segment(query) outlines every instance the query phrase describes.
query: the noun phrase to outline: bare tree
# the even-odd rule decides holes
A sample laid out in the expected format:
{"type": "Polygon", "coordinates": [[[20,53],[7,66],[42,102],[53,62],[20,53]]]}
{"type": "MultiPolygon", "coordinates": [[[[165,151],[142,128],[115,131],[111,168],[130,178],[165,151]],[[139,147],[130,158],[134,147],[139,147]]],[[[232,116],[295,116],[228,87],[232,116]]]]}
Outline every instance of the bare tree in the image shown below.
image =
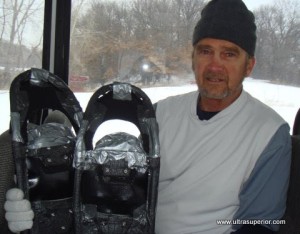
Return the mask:
{"type": "Polygon", "coordinates": [[[72,62],[70,66],[73,73],[79,73],[81,68],[85,71],[85,75],[88,75],[93,83],[103,83],[108,77],[116,77],[118,74],[119,61],[123,51],[127,49],[131,41],[127,39],[130,35],[130,24],[127,23],[130,19],[125,3],[119,4],[112,2],[91,1],[84,15],[80,16],[72,34],[71,47],[71,54],[72,62]]]}
{"type": "Polygon", "coordinates": [[[174,18],[176,21],[175,26],[175,30],[173,31],[177,32],[179,40],[178,41],[179,43],[184,45],[185,46],[189,44],[191,39],[192,34],[194,27],[199,19],[200,19],[200,15],[201,11],[204,6],[204,1],[202,0],[173,0],[174,18]]]}
{"type": "Polygon", "coordinates": [[[258,39],[256,56],[258,61],[256,70],[256,74],[277,82],[286,83],[294,83],[298,78],[299,67],[296,63],[297,58],[299,58],[300,46],[299,42],[300,34],[300,26],[299,1],[291,0],[277,0],[273,6],[265,6],[260,8],[255,12],[258,29],[258,39]]]}
{"type": "Polygon", "coordinates": [[[6,0],[3,0],[2,15],[0,17],[1,21],[1,25],[0,40],[0,44],[3,39],[4,32],[6,23],[6,15],[7,13],[4,6],[5,6],[5,4],[6,0]]]}
{"type": "MultiPolygon", "coordinates": [[[[1,74],[1,80],[2,86],[7,86],[10,80],[14,76],[16,72],[11,72],[17,67],[19,68],[24,66],[26,63],[24,60],[24,49],[27,47],[24,47],[24,33],[29,23],[35,23],[35,13],[40,12],[43,10],[41,1],[38,3],[34,0],[15,0],[7,1],[4,0],[0,5],[2,13],[2,16],[0,17],[1,31],[0,33],[1,37],[0,45],[2,53],[10,55],[11,56],[5,56],[6,60],[7,61],[1,60],[1,65],[5,67],[4,73],[1,74]]],[[[41,37],[40,40],[32,47],[37,48],[41,43],[41,37]]]]}

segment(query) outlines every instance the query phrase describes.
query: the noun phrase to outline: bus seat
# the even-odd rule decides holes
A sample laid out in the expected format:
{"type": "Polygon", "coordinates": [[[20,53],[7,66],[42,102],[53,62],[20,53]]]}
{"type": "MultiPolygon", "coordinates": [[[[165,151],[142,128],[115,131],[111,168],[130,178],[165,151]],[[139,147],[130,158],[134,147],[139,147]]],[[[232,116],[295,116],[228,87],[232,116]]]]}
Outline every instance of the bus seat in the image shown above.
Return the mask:
{"type": "MultiPolygon", "coordinates": [[[[7,222],[5,219],[5,215],[4,204],[6,200],[6,192],[11,188],[16,187],[14,180],[14,175],[15,173],[14,168],[14,164],[12,152],[12,138],[9,129],[0,135],[0,234],[11,234],[8,228],[7,222]]],[[[71,123],[68,122],[68,119],[63,116],[59,111],[53,111],[46,117],[45,122],[66,123],[69,127],[71,123]]]]}
{"type": "Polygon", "coordinates": [[[0,233],[3,234],[7,234],[11,233],[8,229],[7,221],[5,219],[4,203],[7,190],[15,186],[13,179],[14,173],[14,165],[12,153],[12,149],[11,136],[9,132],[9,130],[7,130],[0,135],[0,233]]]}
{"type": "Polygon", "coordinates": [[[291,163],[290,182],[288,190],[286,210],[284,215],[282,219],[285,220],[286,224],[280,226],[279,234],[287,234],[300,233],[300,221],[299,223],[300,215],[300,135],[292,135],[292,158],[291,163]]]}
{"type": "Polygon", "coordinates": [[[295,117],[293,129],[293,135],[300,135],[300,109],[298,109],[298,110],[295,117]]]}

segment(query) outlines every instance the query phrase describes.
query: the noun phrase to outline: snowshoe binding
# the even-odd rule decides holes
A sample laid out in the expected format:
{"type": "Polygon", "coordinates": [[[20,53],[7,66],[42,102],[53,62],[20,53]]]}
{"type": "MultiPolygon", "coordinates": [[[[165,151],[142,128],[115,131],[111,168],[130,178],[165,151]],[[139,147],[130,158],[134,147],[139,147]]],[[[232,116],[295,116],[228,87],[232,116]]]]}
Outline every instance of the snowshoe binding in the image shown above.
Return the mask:
{"type": "Polygon", "coordinates": [[[79,132],[76,144],[74,164],[75,172],[74,205],[76,230],[75,234],[103,234],[153,234],[154,232],[160,161],[158,134],[158,127],[153,106],[149,98],[141,89],[126,83],[113,83],[99,88],[92,96],[87,106],[79,132]],[[106,121],[115,119],[128,121],[136,125],[140,133],[139,138],[124,132],[119,132],[105,135],[93,146],[93,139],[99,126],[106,121]]]}

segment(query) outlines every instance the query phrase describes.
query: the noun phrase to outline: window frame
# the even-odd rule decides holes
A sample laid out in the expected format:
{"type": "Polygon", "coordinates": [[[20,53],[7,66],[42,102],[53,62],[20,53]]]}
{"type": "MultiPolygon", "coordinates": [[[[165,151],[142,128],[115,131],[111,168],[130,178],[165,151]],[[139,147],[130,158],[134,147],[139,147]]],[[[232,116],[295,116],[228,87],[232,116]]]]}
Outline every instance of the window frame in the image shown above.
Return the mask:
{"type": "Polygon", "coordinates": [[[71,9],[71,0],[45,0],[44,17],[43,47],[42,64],[42,68],[51,72],[61,78],[68,84],[69,70],[69,62],[70,40],[71,9]]]}

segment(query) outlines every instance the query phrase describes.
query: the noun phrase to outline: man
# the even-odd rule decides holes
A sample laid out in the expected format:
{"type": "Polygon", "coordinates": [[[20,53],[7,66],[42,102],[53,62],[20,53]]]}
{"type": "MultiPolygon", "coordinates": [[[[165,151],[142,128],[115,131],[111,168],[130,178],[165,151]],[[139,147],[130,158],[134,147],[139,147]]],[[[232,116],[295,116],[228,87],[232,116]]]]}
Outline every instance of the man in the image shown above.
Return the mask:
{"type": "Polygon", "coordinates": [[[279,220],[284,215],[291,154],[291,145],[288,124],[274,111],[251,96],[244,90],[242,85],[244,78],[250,75],[255,63],[254,57],[256,38],[256,27],[253,15],[241,0],[211,0],[201,12],[201,18],[194,30],[193,40],[192,66],[198,87],[198,91],[174,97],[158,102],[157,109],[157,119],[159,124],[161,151],[161,168],[156,221],[156,233],[161,234],[169,234],[196,233],[207,234],[230,233],[272,233],[280,227],[273,224],[273,220],[279,220]],[[223,221],[228,224],[218,224],[223,221]]]}
{"type": "Polygon", "coordinates": [[[194,30],[193,43],[192,66],[199,91],[169,98],[157,104],[157,116],[160,132],[161,156],[161,167],[156,222],[156,234],[187,234],[256,233],[271,233],[279,228],[271,221],[279,219],[284,215],[289,174],[291,151],[291,145],[288,125],[279,115],[244,91],[242,83],[245,77],[250,75],[255,63],[254,55],[256,39],[256,28],[253,14],[249,11],[241,0],[213,0],[202,10],[202,16],[194,30]],[[229,223],[221,225],[222,220],[229,223]]]}

